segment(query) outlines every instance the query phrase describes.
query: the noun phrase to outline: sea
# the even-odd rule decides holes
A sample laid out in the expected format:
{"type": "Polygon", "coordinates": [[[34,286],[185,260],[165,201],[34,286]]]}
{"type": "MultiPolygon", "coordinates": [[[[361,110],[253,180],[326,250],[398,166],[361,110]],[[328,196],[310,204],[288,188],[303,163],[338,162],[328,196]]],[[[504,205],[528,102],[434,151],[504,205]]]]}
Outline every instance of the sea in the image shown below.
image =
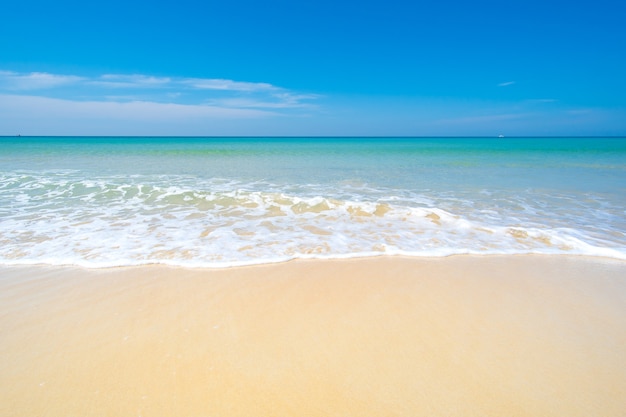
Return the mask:
{"type": "Polygon", "coordinates": [[[415,257],[441,257],[459,254],[529,254],[582,255],[626,259],[626,138],[534,137],[530,138],[262,137],[0,137],[0,265],[73,265],[90,268],[154,264],[216,268],[287,261],[300,258],[342,258],[400,255],[415,257]]]}

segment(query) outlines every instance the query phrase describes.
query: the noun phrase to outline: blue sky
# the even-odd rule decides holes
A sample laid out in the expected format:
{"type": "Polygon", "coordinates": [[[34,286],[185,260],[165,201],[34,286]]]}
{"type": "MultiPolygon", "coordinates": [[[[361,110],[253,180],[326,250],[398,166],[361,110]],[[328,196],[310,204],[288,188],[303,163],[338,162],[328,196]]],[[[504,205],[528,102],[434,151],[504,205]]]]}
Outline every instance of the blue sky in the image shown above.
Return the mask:
{"type": "Polygon", "coordinates": [[[248,1],[244,0],[153,2],[131,0],[99,2],[21,0],[3,4],[0,31],[0,135],[489,135],[626,135],[626,5],[615,1],[436,1],[248,1]]]}

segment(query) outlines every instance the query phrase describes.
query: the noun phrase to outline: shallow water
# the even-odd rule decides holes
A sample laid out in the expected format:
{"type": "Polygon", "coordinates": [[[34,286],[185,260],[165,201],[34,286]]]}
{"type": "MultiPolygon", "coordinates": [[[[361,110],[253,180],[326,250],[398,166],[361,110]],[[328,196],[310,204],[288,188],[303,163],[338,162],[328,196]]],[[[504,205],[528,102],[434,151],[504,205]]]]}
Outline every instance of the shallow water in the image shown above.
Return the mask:
{"type": "Polygon", "coordinates": [[[93,267],[155,263],[214,267],[260,263],[310,257],[344,257],[395,254],[418,256],[442,256],[460,253],[553,253],[595,255],[626,259],[626,139],[622,138],[107,138],[77,137],[0,138],[0,264],[72,264],[93,267]]]}

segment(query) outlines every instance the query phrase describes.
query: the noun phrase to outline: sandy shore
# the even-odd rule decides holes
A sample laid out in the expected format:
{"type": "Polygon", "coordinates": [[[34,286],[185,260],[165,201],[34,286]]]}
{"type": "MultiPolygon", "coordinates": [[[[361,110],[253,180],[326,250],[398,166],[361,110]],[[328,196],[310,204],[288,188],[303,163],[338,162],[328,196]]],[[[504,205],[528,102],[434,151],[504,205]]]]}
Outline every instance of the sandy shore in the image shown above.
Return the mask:
{"type": "Polygon", "coordinates": [[[100,270],[42,267],[0,267],[0,416],[494,416],[626,416],[626,262],[602,259],[540,256],[461,256],[435,259],[384,258],[328,261],[300,261],[273,265],[217,270],[195,270],[157,266],[100,270]]]}

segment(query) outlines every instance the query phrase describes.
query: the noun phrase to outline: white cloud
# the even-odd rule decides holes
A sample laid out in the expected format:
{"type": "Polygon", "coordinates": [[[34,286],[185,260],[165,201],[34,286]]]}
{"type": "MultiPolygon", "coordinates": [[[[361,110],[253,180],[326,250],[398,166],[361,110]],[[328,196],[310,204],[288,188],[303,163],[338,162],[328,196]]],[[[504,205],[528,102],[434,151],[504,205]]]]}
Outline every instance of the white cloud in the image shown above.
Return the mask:
{"type": "Polygon", "coordinates": [[[105,74],[93,82],[103,85],[143,87],[151,86],[155,87],[174,86],[180,86],[189,87],[202,90],[216,90],[229,91],[248,92],[269,91],[282,90],[281,88],[267,83],[236,81],[228,79],[212,78],[190,78],[180,77],[176,78],[164,77],[159,77],[137,74],[130,75],[116,74],[105,74]]]}
{"type": "Polygon", "coordinates": [[[123,135],[128,134],[149,135],[222,134],[248,124],[252,126],[262,120],[275,117],[280,115],[266,110],[233,108],[205,105],[193,105],[139,101],[118,102],[112,101],[77,101],[26,95],[0,95],[0,135],[14,134],[31,135],[123,135]]]}
{"type": "Polygon", "coordinates": [[[185,105],[199,105],[229,108],[268,109],[290,109],[311,107],[310,101],[321,97],[313,94],[302,94],[267,83],[239,81],[217,78],[161,77],[142,74],[105,74],[88,77],[35,72],[31,73],[20,73],[9,71],[0,71],[0,93],[14,93],[18,91],[28,91],[32,96],[36,91],[38,96],[74,101],[110,102],[117,101],[125,103],[136,101],[185,105]]]}
{"type": "Polygon", "coordinates": [[[96,79],[89,81],[89,84],[105,87],[114,88],[162,88],[171,83],[172,79],[167,77],[157,77],[138,74],[127,75],[119,74],[105,74],[96,79]]]}
{"type": "Polygon", "coordinates": [[[150,135],[160,135],[267,134],[267,129],[303,114],[297,110],[314,107],[308,102],[320,97],[312,94],[303,94],[267,83],[239,81],[217,78],[161,77],[142,74],[104,74],[87,76],[63,75],[40,72],[22,73],[10,71],[0,71],[0,134],[47,135],[123,135],[127,134],[150,135]]]}
{"type": "Polygon", "coordinates": [[[559,101],[556,99],[527,99],[529,100],[524,100],[528,103],[534,104],[551,103],[555,103],[559,101]]]}
{"type": "Polygon", "coordinates": [[[104,87],[121,88],[162,88],[171,87],[188,88],[202,90],[213,90],[239,92],[263,92],[280,90],[282,89],[267,83],[260,83],[237,81],[226,79],[198,78],[182,78],[159,77],[137,74],[130,75],[116,74],[106,74],[96,79],[89,81],[90,84],[104,87]]]}
{"type": "Polygon", "coordinates": [[[232,108],[257,108],[261,109],[268,108],[278,109],[299,108],[310,108],[315,106],[305,101],[308,100],[314,100],[320,98],[321,96],[312,94],[308,95],[304,94],[279,93],[277,94],[273,94],[262,99],[250,98],[245,98],[237,97],[211,100],[207,103],[215,105],[232,108]]]}
{"type": "Polygon", "coordinates": [[[297,94],[289,92],[283,92],[272,95],[278,99],[282,102],[286,104],[297,106],[310,106],[302,102],[306,100],[315,100],[320,98],[323,96],[316,94],[297,94]]]}
{"type": "Polygon", "coordinates": [[[242,82],[225,79],[209,79],[191,78],[181,79],[181,83],[191,86],[198,89],[221,90],[247,92],[266,91],[279,90],[280,88],[267,83],[242,82]]]}
{"type": "Polygon", "coordinates": [[[41,72],[19,73],[8,71],[0,71],[0,88],[2,87],[8,90],[32,90],[47,89],[81,82],[84,78],[82,77],[71,75],[60,75],[41,72]]]}
{"type": "Polygon", "coordinates": [[[141,101],[118,102],[112,101],[76,101],[34,96],[18,95],[0,95],[0,108],[12,108],[15,113],[21,110],[27,110],[31,118],[36,119],[41,115],[53,116],[57,117],[62,116],[70,118],[87,117],[92,118],[115,119],[161,120],[163,119],[174,120],[198,117],[221,118],[252,118],[268,116],[273,113],[254,109],[237,109],[204,105],[189,105],[170,103],[161,103],[141,101]]]}
{"type": "Polygon", "coordinates": [[[515,81],[510,81],[506,82],[503,82],[498,84],[498,87],[504,87],[512,85],[516,83],[515,81]]]}

